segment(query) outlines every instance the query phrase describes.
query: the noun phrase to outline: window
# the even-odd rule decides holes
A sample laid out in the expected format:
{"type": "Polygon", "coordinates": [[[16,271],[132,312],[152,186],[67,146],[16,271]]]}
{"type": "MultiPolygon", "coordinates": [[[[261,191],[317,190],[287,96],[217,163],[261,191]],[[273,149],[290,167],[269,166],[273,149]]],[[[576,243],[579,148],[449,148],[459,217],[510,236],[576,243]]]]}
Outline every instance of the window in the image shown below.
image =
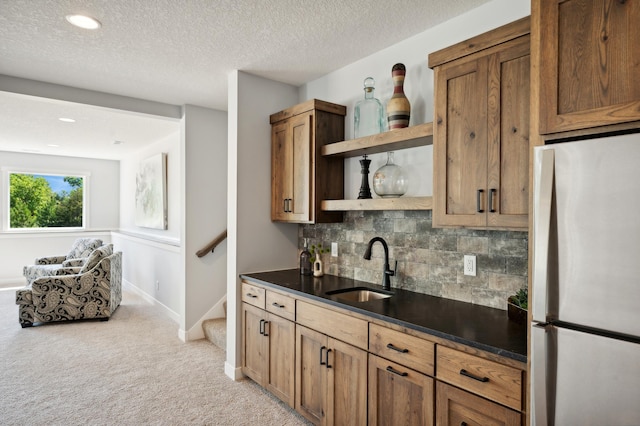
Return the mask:
{"type": "Polygon", "coordinates": [[[69,175],[15,172],[9,171],[8,176],[8,229],[23,229],[84,228],[86,223],[85,213],[86,175],[69,175]]]}

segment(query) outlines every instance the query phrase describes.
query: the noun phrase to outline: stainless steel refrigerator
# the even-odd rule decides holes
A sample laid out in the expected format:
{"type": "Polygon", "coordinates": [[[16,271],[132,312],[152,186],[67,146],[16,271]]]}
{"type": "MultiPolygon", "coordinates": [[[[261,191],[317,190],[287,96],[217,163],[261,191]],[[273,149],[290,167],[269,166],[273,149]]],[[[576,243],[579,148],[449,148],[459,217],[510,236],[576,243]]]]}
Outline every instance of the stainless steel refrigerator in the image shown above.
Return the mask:
{"type": "Polygon", "coordinates": [[[640,425],[640,133],[553,144],[534,148],[534,231],[531,345],[531,424],[537,426],[554,425],[558,426],[587,425],[607,426],[640,425]]]}

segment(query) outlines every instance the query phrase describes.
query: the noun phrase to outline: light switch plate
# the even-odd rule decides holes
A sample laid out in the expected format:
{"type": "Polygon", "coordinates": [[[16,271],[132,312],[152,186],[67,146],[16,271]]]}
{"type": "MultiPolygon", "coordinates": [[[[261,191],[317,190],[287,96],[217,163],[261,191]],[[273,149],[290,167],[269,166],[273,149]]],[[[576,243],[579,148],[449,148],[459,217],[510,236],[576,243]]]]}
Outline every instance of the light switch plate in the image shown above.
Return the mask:
{"type": "Polygon", "coordinates": [[[338,243],[336,242],[332,242],[331,245],[331,256],[333,257],[337,257],[338,255],[338,243]]]}

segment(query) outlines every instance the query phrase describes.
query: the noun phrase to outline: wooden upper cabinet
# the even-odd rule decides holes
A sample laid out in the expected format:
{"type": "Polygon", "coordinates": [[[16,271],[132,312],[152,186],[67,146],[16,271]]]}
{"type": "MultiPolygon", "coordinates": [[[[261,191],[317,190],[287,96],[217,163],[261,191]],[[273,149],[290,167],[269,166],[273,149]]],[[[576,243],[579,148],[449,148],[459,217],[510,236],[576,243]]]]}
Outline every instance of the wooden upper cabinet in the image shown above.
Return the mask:
{"type": "Polygon", "coordinates": [[[529,66],[529,20],[526,18],[430,55],[428,65],[434,69],[435,82],[434,86],[435,110],[434,135],[434,187],[433,226],[505,229],[526,229],[528,225],[529,149],[529,66]]]}
{"type": "Polygon", "coordinates": [[[539,125],[540,134],[545,134],[576,130],[640,120],[640,5],[639,1],[607,0],[537,0],[532,3],[532,50],[535,60],[532,69],[537,70],[536,83],[533,87],[538,91],[539,125]]]}
{"type": "Polygon", "coordinates": [[[321,200],[342,199],[344,194],[343,160],[339,158],[321,157],[321,146],[344,139],[344,117],[346,113],[346,107],[317,100],[311,100],[270,116],[272,126],[271,139],[272,146],[271,155],[272,195],[271,200],[271,221],[301,223],[342,222],[342,212],[325,212],[320,209],[321,200]]]}

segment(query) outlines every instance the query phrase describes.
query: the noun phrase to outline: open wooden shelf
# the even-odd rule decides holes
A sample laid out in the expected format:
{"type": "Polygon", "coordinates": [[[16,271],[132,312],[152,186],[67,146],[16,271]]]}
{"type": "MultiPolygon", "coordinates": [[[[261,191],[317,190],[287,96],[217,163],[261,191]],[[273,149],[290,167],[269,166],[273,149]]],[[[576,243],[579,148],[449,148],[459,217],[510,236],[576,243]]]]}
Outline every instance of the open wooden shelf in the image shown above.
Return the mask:
{"type": "MultiPolygon", "coordinates": [[[[429,145],[433,144],[433,123],[422,124],[355,139],[323,145],[321,153],[324,156],[331,156],[348,158],[403,149],[429,145]]],[[[432,197],[428,196],[417,197],[380,198],[347,200],[322,200],[321,209],[325,211],[352,211],[375,210],[432,210],[432,197]]]]}
{"type": "Polygon", "coordinates": [[[432,210],[432,196],[426,196],[424,197],[409,197],[387,198],[360,199],[350,200],[323,200],[321,203],[321,209],[327,211],[352,211],[375,210],[432,210]]]}
{"type": "Polygon", "coordinates": [[[432,145],[433,141],[433,123],[425,123],[419,125],[398,129],[360,138],[328,144],[322,147],[321,155],[325,156],[340,156],[346,158],[372,154],[422,146],[432,145]]]}

